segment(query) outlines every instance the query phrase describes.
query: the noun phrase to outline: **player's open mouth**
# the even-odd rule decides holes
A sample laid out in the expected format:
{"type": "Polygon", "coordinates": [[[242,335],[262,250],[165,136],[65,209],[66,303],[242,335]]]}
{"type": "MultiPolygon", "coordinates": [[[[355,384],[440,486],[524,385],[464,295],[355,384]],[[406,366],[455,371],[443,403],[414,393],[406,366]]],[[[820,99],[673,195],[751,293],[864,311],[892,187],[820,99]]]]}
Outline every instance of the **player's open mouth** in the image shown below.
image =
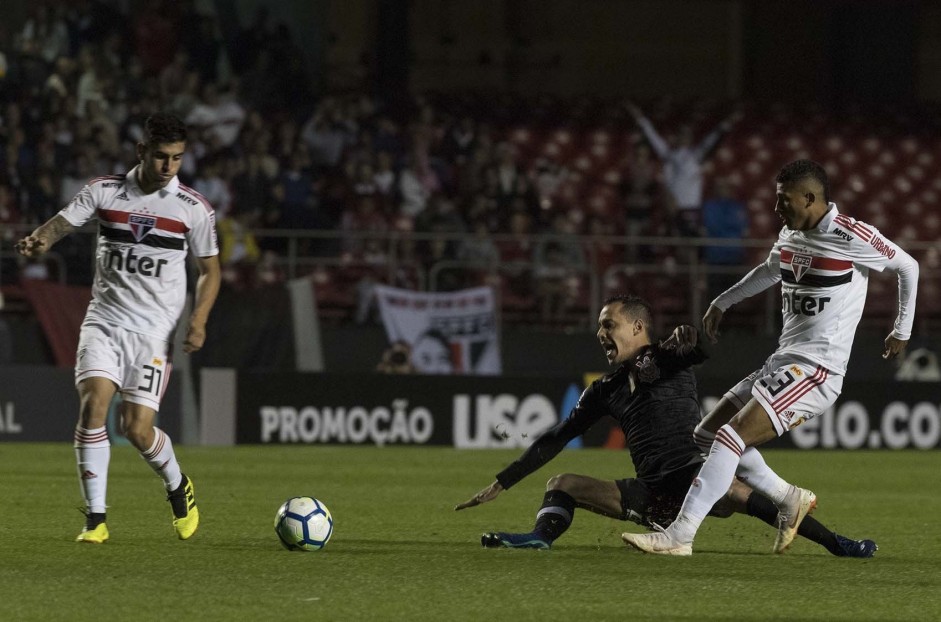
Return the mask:
{"type": "Polygon", "coordinates": [[[617,346],[612,342],[608,342],[602,341],[601,344],[604,350],[607,357],[610,358],[614,356],[617,352],[617,346]]]}

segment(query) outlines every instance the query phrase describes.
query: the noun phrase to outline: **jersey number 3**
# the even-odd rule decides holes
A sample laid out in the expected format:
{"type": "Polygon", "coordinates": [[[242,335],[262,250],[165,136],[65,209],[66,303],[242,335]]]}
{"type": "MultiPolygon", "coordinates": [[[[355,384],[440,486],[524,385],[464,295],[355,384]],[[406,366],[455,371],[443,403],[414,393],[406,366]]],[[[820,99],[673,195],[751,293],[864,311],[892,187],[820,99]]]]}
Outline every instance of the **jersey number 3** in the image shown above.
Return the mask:
{"type": "Polygon", "coordinates": [[[765,378],[759,381],[771,397],[775,397],[789,386],[795,382],[796,378],[789,370],[785,370],[780,372],[771,377],[771,382],[768,382],[765,378]]]}
{"type": "Polygon", "coordinates": [[[145,382],[137,388],[139,390],[151,393],[158,397],[162,386],[162,370],[151,365],[143,365],[145,373],[141,379],[145,382]]]}

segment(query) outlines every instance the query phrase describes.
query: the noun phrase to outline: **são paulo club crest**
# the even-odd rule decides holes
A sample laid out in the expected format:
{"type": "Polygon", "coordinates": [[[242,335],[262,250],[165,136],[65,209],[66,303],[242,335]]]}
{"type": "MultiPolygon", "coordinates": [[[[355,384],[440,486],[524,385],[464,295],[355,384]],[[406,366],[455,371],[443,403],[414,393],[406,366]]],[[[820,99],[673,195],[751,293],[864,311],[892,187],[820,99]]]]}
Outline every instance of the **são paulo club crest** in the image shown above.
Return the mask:
{"type": "Polygon", "coordinates": [[[139,242],[142,239],[156,226],[157,221],[156,217],[137,214],[129,214],[128,222],[135,240],[139,242]]]}
{"type": "Polygon", "coordinates": [[[809,255],[794,253],[792,257],[791,266],[794,275],[795,281],[799,281],[804,274],[810,267],[813,259],[811,255],[809,255]]]}

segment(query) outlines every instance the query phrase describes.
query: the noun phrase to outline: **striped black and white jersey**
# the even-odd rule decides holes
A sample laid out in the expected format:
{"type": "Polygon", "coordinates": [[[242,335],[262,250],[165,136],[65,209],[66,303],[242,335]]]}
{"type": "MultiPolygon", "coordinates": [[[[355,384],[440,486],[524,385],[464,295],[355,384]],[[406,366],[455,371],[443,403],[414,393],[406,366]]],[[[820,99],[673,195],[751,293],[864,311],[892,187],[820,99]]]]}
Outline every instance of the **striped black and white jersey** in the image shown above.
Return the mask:
{"type": "Polygon", "coordinates": [[[845,374],[856,330],[864,309],[870,270],[897,272],[899,285],[898,312],[892,335],[901,340],[908,340],[911,335],[917,290],[918,264],[910,255],[882,235],[875,227],[840,213],[832,202],[827,213],[813,230],[798,231],[783,227],[766,261],[752,270],[740,281],[715,299],[712,304],[724,311],[733,305],[777,283],[782,282],[782,304],[783,326],[777,353],[791,354],[821,365],[834,374],[845,374]]]}
{"type": "Polygon", "coordinates": [[[125,328],[132,331],[169,340],[183,308],[186,294],[186,256],[190,248],[197,257],[217,256],[218,250],[213,209],[206,199],[174,178],[163,189],[145,195],[137,182],[137,166],[125,175],[99,177],[90,181],[59,214],[77,228],[96,217],[98,224],[97,269],[85,322],[100,322],[125,328]]]}

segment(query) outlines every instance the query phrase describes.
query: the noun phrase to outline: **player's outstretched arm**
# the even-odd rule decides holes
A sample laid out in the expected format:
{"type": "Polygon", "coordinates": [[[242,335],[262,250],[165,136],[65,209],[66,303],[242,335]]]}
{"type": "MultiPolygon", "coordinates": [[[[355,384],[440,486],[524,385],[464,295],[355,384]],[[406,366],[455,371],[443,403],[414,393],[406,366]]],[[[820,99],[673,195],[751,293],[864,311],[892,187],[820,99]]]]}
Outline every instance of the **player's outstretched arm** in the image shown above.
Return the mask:
{"type": "Polygon", "coordinates": [[[35,230],[29,235],[16,242],[16,248],[19,253],[27,257],[37,257],[47,252],[57,241],[74,231],[75,227],[62,216],[57,214],[35,230]]]}
{"type": "Polygon", "coordinates": [[[723,311],[714,305],[710,305],[705,314],[702,321],[704,333],[711,343],[714,344],[718,342],[718,337],[720,334],[718,328],[724,313],[723,311]]]}
{"type": "Polygon", "coordinates": [[[472,507],[494,500],[504,489],[502,485],[497,481],[494,482],[480,491],[469,500],[455,506],[455,511],[456,511],[472,507]]]}

